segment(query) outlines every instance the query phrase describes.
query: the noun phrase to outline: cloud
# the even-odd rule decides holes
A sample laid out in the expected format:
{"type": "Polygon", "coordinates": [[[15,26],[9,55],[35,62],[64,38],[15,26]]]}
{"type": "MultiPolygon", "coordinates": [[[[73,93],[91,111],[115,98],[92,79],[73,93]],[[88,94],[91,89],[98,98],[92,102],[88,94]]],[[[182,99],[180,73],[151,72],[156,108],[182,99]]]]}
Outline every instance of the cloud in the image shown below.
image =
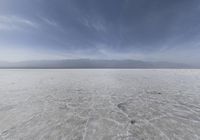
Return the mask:
{"type": "Polygon", "coordinates": [[[86,17],[82,17],[84,18],[80,17],[82,18],[80,19],[83,25],[84,25],[88,28],[89,28],[98,32],[106,32],[107,30],[107,28],[104,20],[99,18],[100,17],[93,18],[88,16],[86,17]]]}
{"type": "Polygon", "coordinates": [[[0,61],[8,61],[13,62],[17,61],[30,60],[57,60],[66,58],[66,57],[61,55],[58,53],[54,51],[55,52],[40,50],[35,50],[31,48],[20,48],[18,45],[18,48],[10,46],[7,46],[7,47],[3,49],[0,46],[0,61]]]}
{"type": "Polygon", "coordinates": [[[51,19],[44,17],[40,17],[41,20],[45,23],[51,26],[58,27],[58,26],[57,22],[51,19]]]}
{"type": "Polygon", "coordinates": [[[1,14],[0,19],[0,30],[10,30],[8,31],[17,30],[21,30],[25,28],[38,28],[39,25],[36,23],[32,21],[21,17],[13,16],[2,16],[1,14]]]}

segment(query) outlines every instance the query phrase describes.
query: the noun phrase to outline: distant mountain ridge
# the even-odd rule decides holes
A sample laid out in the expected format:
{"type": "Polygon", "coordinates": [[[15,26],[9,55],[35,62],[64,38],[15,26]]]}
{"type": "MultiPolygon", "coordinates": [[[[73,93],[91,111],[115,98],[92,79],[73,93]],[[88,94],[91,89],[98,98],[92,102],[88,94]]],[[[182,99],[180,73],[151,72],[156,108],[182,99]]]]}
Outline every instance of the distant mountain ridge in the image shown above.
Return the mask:
{"type": "Polygon", "coordinates": [[[20,68],[29,69],[33,68],[38,69],[42,68],[51,69],[51,68],[62,69],[66,68],[71,69],[79,69],[83,68],[87,69],[108,68],[119,68],[117,69],[124,68],[129,69],[144,68],[148,69],[153,68],[195,68],[197,67],[187,65],[187,64],[176,63],[166,62],[151,62],[135,60],[102,60],[84,59],[70,59],[66,60],[50,60],[32,61],[12,62],[4,62],[0,61],[0,68],[20,68]]]}

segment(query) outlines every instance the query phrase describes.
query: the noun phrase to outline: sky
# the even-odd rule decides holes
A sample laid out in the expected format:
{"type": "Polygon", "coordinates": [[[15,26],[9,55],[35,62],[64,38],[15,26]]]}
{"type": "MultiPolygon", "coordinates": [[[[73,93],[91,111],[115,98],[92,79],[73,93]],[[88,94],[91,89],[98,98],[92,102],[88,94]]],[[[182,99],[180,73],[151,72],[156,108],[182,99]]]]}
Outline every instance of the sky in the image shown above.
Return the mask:
{"type": "Polygon", "coordinates": [[[198,0],[0,0],[0,61],[16,61],[37,60],[78,59],[84,58],[95,59],[128,59],[148,61],[162,61],[177,62],[200,65],[200,1],[198,0]]]}

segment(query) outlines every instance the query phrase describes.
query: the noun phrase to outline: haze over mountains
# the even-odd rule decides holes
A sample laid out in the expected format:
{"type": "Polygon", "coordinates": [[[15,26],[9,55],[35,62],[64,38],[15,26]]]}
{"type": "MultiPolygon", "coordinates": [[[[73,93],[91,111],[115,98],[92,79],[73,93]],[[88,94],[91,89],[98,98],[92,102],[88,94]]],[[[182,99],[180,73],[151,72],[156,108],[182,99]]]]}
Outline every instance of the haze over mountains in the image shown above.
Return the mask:
{"type": "Polygon", "coordinates": [[[162,62],[153,62],[134,60],[105,60],[95,59],[97,60],[91,59],[70,59],[66,60],[47,60],[35,61],[31,61],[11,62],[0,62],[0,68],[67,68],[71,69],[73,68],[77,69],[86,68],[199,68],[196,66],[192,66],[185,64],[178,63],[162,62]]]}

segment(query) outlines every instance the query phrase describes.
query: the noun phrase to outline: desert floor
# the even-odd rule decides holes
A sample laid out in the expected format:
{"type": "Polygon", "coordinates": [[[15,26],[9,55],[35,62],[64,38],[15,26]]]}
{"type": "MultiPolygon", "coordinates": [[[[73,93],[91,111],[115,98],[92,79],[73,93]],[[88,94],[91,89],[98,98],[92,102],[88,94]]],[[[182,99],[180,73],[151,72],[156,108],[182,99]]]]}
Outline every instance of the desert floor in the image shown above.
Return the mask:
{"type": "Polygon", "coordinates": [[[139,69],[133,70],[121,70],[107,69],[102,70],[98,69],[94,70],[66,70],[0,70],[0,140],[200,140],[200,70],[172,70],[168,69],[158,70],[143,70],[139,69]]]}

